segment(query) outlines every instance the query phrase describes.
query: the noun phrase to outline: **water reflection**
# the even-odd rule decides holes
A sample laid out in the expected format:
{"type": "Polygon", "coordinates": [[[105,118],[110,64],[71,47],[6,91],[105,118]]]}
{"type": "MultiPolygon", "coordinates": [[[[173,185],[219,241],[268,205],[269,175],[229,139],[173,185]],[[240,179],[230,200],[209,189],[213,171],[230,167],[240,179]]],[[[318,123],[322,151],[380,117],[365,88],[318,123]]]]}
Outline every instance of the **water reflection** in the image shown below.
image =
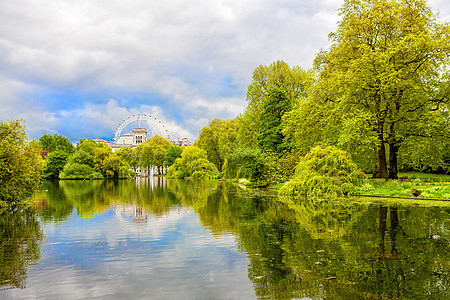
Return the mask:
{"type": "MultiPolygon", "coordinates": [[[[50,248],[48,260],[60,260],[58,267],[65,266],[91,274],[91,281],[108,286],[108,298],[134,295],[136,299],[149,294],[134,294],[147,288],[151,280],[162,290],[158,295],[165,298],[186,296],[186,291],[196,288],[190,298],[207,299],[214,294],[221,298],[250,299],[292,299],[297,298],[330,299],[384,298],[449,299],[449,206],[426,207],[381,203],[317,200],[298,201],[245,190],[220,182],[192,182],[157,178],[128,181],[74,181],[46,182],[42,193],[38,212],[45,225],[49,241],[56,244],[50,248]],[[122,282],[122,288],[116,289],[110,284],[118,280],[122,282]],[[107,284],[102,276],[106,276],[111,282],[107,284]],[[432,235],[438,235],[440,239],[431,239],[432,235]]],[[[38,246],[43,241],[39,223],[35,222],[38,226],[34,244],[38,246]]],[[[14,287],[25,287],[23,281],[14,287]]],[[[45,256],[40,263],[47,263],[45,256]]]]}
{"type": "Polygon", "coordinates": [[[25,211],[13,212],[15,213],[6,212],[0,216],[0,230],[1,234],[0,239],[0,289],[17,288],[24,288],[25,286],[29,266],[37,263],[40,257],[40,245],[43,239],[43,235],[40,223],[37,219],[34,213],[25,211]]]}

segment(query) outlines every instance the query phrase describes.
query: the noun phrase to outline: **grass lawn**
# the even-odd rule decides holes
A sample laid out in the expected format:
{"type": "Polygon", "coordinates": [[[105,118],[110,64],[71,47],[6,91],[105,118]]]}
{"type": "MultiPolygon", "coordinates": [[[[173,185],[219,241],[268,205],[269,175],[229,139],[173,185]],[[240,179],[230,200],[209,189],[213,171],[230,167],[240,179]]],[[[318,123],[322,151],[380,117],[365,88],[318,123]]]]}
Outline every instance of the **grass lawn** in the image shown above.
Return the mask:
{"type": "Polygon", "coordinates": [[[399,173],[399,178],[406,177],[409,179],[401,180],[380,180],[382,179],[369,180],[361,187],[354,191],[352,194],[365,195],[390,196],[407,197],[414,197],[411,191],[413,188],[418,190],[422,193],[417,197],[421,198],[434,199],[450,199],[450,175],[445,175],[412,172],[408,173],[399,173]]]}

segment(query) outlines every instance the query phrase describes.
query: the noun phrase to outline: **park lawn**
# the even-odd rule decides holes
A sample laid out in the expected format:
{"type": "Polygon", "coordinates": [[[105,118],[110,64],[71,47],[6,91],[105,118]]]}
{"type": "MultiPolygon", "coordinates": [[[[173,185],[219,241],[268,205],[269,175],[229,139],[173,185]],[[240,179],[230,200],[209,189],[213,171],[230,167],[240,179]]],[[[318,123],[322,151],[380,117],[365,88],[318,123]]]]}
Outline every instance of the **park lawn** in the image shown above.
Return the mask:
{"type": "Polygon", "coordinates": [[[434,182],[425,181],[421,179],[403,180],[367,180],[363,186],[353,191],[352,195],[367,195],[386,196],[409,197],[414,197],[411,191],[413,189],[418,189],[421,193],[417,198],[438,199],[450,199],[450,181],[445,181],[436,177],[425,177],[425,179],[434,178],[434,182]]]}
{"type": "Polygon", "coordinates": [[[398,173],[399,178],[403,178],[408,177],[408,180],[415,179],[420,179],[424,181],[435,181],[446,182],[450,182],[450,175],[436,174],[430,173],[410,172],[402,172],[398,173]]]}

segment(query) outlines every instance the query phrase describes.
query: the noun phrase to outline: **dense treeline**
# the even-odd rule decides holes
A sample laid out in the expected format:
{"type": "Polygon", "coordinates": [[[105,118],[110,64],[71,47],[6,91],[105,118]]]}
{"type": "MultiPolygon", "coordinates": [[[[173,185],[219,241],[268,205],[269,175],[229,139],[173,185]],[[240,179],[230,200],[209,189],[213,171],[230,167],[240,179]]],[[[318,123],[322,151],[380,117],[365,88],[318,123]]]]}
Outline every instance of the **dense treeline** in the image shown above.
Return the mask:
{"type": "Polygon", "coordinates": [[[316,56],[313,69],[306,71],[298,67],[290,67],[283,61],[277,61],[267,66],[259,66],[254,70],[252,83],[248,86],[247,97],[248,105],[244,113],[232,120],[214,120],[201,130],[196,145],[206,150],[208,159],[215,164],[227,179],[246,178],[253,185],[265,185],[284,182],[291,178],[287,188],[282,189],[288,193],[315,194],[312,187],[322,184],[326,190],[335,185],[332,194],[344,194],[354,184],[358,184],[364,176],[353,167],[345,170],[335,170],[340,167],[346,168],[354,163],[356,167],[375,177],[397,179],[399,170],[434,171],[444,173],[450,173],[449,93],[450,89],[448,67],[450,48],[450,24],[440,22],[425,1],[419,0],[410,1],[372,0],[358,1],[346,0],[340,10],[341,19],[336,32],[330,34],[331,45],[328,50],[322,50],[316,56]],[[343,178],[343,182],[333,183],[329,176],[343,178]],[[339,191],[343,185],[348,185],[343,191],[339,191]]]}
{"type": "Polygon", "coordinates": [[[155,168],[155,174],[164,174],[165,169],[175,162],[176,158],[181,157],[181,148],[177,146],[173,146],[168,140],[158,135],[153,136],[146,141],[135,148],[123,147],[118,150],[113,152],[111,147],[104,142],[98,142],[88,139],[81,139],[74,147],[68,139],[57,134],[53,135],[44,134],[39,140],[43,153],[47,154],[45,168],[43,174],[45,179],[97,179],[110,178],[114,179],[129,178],[135,177],[137,170],[144,174],[150,174],[152,168],[155,168]],[[69,142],[73,147],[64,147],[69,142]]]}
{"type": "Polygon", "coordinates": [[[2,123],[0,158],[2,187],[0,193],[0,201],[10,201],[28,195],[34,188],[43,168],[43,177],[50,179],[71,179],[126,178],[133,177],[138,169],[148,173],[155,167],[160,175],[166,171],[169,178],[222,178],[256,186],[288,183],[282,190],[285,194],[317,195],[321,194],[344,195],[365,177],[361,170],[375,177],[397,179],[399,170],[433,171],[450,174],[449,104],[450,82],[449,64],[450,44],[450,28],[448,23],[442,23],[424,0],[345,0],[341,10],[337,31],[330,34],[331,46],[317,54],[311,71],[291,66],[280,60],[266,66],[258,66],[253,73],[252,81],[247,90],[247,108],[241,115],[229,120],[214,119],[201,130],[194,146],[183,149],[158,136],[153,137],[135,149],[123,148],[115,152],[106,144],[82,139],[75,146],[66,138],[58,134],[53,135],[43,134],[38,143],[26,141],[24,130],[18,122],[2,123]],[[36,152],[39,146],[46,161],[37,159],[36,152]],[[23,194],[13,192],[21,187],[28,191],[23,194]],[[320,192],[316,186],[323,186],[320,192]]]}
{"type": "Polygon", "coordinates": [[[53,135],[47,134],[42,135],[38,140],[28,140],[26,130],[21,120],[0,121],[0,212],[14,207],[27,205],[26,200],[39,188],[42,179],[105,179],[134,178],[138,170],[143,173],[149,173],[152,168],[156,169],[154,174],[163,174],[167,168],[176,162],[177,158],[181,157],[182,147],[174,146],[168,140],[157,135],[150,138],[145,142],[134,148],[123,147],[117,151],[113,152],[111,147],[103,142],[98,142],[88,139],[82,139],[75,145],[67,138],[57,133],[53,135]]]}

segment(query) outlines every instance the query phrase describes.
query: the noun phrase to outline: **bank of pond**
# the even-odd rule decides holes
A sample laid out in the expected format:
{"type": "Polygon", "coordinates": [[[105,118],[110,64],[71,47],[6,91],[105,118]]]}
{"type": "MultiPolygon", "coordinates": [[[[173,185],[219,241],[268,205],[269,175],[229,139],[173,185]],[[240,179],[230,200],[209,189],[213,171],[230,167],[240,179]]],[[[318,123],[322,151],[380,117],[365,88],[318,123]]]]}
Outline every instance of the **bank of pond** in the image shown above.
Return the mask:
{"type": "Polygon", "coordinates": [[[223,181],[172,180],[160,176],[127,180],[89,180],[45,181],[42,188],[33,198],[34,209],[4,213],[0,217],[2,259],[0,263],[1,284],[0,299],[120,298],[225,299],[444,299],[449,299],[449,236],[450,203],[438,201],[392,200],[366,198],[328,199],[297,199],[281,196],[275,191],[243,188],[223,181]]]}

